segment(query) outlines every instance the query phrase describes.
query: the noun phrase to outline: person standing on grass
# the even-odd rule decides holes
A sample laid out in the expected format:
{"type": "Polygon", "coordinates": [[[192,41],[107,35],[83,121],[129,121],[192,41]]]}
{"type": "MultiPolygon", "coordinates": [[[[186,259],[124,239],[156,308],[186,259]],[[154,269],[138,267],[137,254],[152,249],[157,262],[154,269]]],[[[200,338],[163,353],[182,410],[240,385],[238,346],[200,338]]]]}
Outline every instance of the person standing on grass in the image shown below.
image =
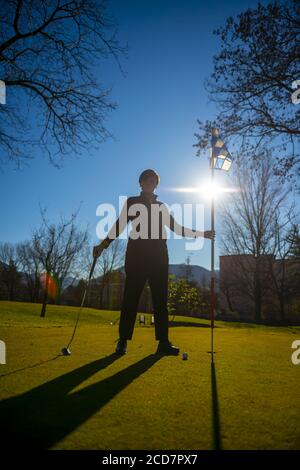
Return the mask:
{"type": "Polygon", "coordinates": [[[142,292],[146,282],[148,280],[151,291],[155,322],[155,336],[158,343],[157,353],[172,355],[178,355],[180,350],[169,341],[168,330],[168,310],[167,306],[168,294],[168,269],[169,261],[165,225],[177,234],[194,238],[201,237],[212,239],[216,233],[210,230],[204,232],[187,228],[178,224],[163,203],[157,200],[157,196],[154,192],[160,181],[159,175],[153,169],[147,169],[140,174],[139,181],[141,191],[139,196],[129,197],[123,207],[120,215],[106,238],[98,245],[93,248],[93,256],[97,258],[124,229],[130,220],[134,227],[129,235],[125,259],[125,269],[126,277],[119,326],[119,338],[116,349],[116,353],[121,355],[127,353],[127,341],[132,339],[139,301],[142,292]]]}

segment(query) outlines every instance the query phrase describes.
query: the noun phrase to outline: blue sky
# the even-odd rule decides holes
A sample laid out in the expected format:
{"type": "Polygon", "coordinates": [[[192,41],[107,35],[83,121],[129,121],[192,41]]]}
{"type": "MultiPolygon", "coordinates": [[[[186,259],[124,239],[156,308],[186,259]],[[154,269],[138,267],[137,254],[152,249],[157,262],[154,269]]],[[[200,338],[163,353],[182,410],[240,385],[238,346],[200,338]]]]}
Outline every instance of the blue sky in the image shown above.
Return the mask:
{"type": "MultiPolygon", "coordinates": [[[[122,76],[116,63],[112,60],[101,63],[97,72],[105,85],[113,87],[111,98],[118,103],[118,109],[108,117],[107,126],[116,139],[108,141],[90,155],[65,159],[63,168],[57,170],[45,159],[33,159],[27,167],[17,170],[8,164],[0,174],[0,206],[1,222],[0,241],[18,242],[29,238],[32,229],[40,223],[39,205],[47,207],[49,220],[57,221],[61,215],[68,216],[80,206],[79,221],[82,226],[89,224],[92,240],[96,243],[96,226],[99,220],[96,214],[96,207],[103,202],[117,205],[119,196],[139,194],[138,176],[145,168],[153,168],[160,174],[161,183],[156,192],[159,198],[168,204],[204,202],[205,206],[205,228],[209,229],[210,204],[198,194],[171,192],[168,187],[198,187],[208,175],[208,159],[196,157],[195,140],[194,134],[197,130],[197,118],[202,120],[213,118],[215,114],[215,106],[209,103],[203,82],[212,72],[212,58],[220,46],[212,31],[223,24],[228,16],[235,15],[248,7],[254,7],[257,2],[249,0],[238,0],[207,2],[191,0],[112,0],[108,9],[118,22],[120,40],[129,45],[128,58],[121,60],[127,77],[122,76]]],[[[185,251],[185,240],[168,240],[170,263],[182,263],[191,252],[185,251]]],[[[210,268],[210,242],[206,240],[201,250],[192,252],[191,263],[210,268]]],[[[225,181],[227,175],[219,175],[225,181]]],[[[218,255],[218,237],[216,243],[218,255]]]]}

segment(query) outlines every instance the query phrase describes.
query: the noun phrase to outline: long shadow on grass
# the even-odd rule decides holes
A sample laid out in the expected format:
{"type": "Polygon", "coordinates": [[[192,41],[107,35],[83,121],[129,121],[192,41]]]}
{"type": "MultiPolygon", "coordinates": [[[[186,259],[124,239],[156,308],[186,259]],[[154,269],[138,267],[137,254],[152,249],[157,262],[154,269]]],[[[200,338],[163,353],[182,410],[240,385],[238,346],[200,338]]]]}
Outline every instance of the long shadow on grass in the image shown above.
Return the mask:
{"type": "Polygon", "coordinates": [[[211,365],[211,381],[212,403],[212,420],[213,442],[213,450],[222,450],[221,434],[220,425],[219,410],[218,395],[216,375],[215,364],[212,360],[211,365]]]}
{"type": "Polygon", "coordinates": [[[116,360],[119,356],[113,354],[83,366],[35,388],[21,395],[0,401],[1,431],[2,436],[1,443],[4,448],[13,443],[14,448],[49,448],[73,431],[97,412],[133,381],[148,370],[151,366],[159,360],[161,356],[151,355],[132,365],[110,377],[72,393],[69,393],[81,383],[116,360]]]}

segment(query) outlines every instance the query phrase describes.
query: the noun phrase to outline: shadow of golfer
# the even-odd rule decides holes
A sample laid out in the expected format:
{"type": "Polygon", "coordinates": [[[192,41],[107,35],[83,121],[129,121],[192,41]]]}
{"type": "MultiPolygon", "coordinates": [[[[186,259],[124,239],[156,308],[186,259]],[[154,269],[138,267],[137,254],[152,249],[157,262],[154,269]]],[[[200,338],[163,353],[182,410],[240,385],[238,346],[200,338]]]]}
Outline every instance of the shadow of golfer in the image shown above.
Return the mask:
{"type": "Polygon", "coordinates": [[[134,380],[147,371],[161,357],[156,355],[150,355],[140,361],[109,377],[75,392],[69,393],[78,385],[99,371],[115,361],[120,356],[114,354],[90,363],[15,397],[0,401],[1,429],[3,449],[12,443],[15,449],[24,448],[46,449],[51,447],[70,433],[96,413],[134,380]]]}
{"type": "Polygon", "coordinates": [[[212,403],[212,421],[213,443],[213,450],[222,450],[221,435],[220,425],[219,412],[218,396],[215,364],[213,360],[211,363],[211,381],[212,403]]]}

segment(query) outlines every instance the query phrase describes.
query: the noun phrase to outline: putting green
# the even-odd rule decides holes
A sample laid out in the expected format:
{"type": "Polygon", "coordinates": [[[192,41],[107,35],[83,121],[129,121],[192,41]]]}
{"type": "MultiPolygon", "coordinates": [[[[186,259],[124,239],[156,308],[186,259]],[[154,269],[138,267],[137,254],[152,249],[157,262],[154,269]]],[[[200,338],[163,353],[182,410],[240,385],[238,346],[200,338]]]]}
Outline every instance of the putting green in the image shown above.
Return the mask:
{"type": "Polygon", "coordinates": [[[0,302],[0,339],[5,341],[7,350],[7,365],[0,365],[0,410],[2,434],[19,445],[63,449],[300,449],[300,396],[299,391],[300,367],[291,363],[291,343],[300,337],[300,328],[276,328],[216,322],[215,337],[215,368],[211,368],[210,347],[210,331],[207,321],[178,317],[170,330],[170,339],[189,355],[188,361],[184,361],[179,357],[161,357],[155,355],[154,327],[137,325],[133,340],[128,345],[128,355],[117,358],[113,353],[118,335],[118,324],[112,325],[119,313],[85,309],[72,348],[72,355],[68,357],[59,356],[60,349],[67,344],[78,308],[49,306],[45,320],[39,318],[40,305],[14,302],[0,302]]]}

